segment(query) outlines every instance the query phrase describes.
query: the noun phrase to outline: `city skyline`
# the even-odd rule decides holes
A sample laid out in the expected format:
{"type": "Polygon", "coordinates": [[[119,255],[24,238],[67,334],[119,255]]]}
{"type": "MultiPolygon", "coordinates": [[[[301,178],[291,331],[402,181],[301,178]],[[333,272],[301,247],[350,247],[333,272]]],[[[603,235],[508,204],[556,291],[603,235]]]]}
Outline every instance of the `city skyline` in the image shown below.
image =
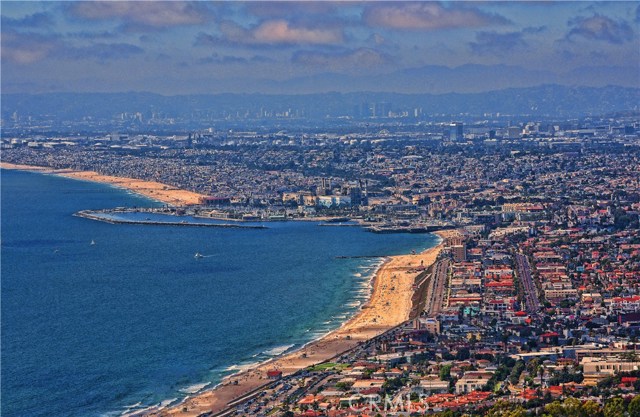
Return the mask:
{"type": "Polygon", "coordinates": [[[2,88],[5,93],[149,91],[166,95],[204,93],[305,93],[329,91],[384,91],[425,93],[474,92],[546,84],[638,87],[640,5],[636,2],[404,2],[400,3],[260,2],[2,2],[2,88]]]}

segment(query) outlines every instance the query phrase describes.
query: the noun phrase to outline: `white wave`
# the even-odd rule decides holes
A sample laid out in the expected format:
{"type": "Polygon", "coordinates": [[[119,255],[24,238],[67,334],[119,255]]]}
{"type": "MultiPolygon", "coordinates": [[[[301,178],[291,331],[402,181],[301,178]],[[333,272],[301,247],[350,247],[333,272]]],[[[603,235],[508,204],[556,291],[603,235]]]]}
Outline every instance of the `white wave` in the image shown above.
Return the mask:
{"type": "Polygon", "coordinates": [[[257,362],[253,362],[241,364],[237,364],[229,366],[230,367],[225,368],[225,371],[230,372],[236,373],[245,371],[257,366],[259,364],[263,362],[264,361],[255,361],[257,362]]]}
{"type": "Polygon", "coordinates": [[[286,345],[275,347],[271,349],[264,351],[263,353],[268,356],[279,356],[296,345],[294,344],[288,344],[290,345],[286,345]]]}
{"type": "Polygon", "coordinates": [[[168,406],[174,402],[178,400],[178,398],[172,398],[174,399],[169,399],[161,401],[159,405],[159,407],[164,408],[168,406]]]}
{"type": "Polygon", "coordinates": [[[201,383],[192,385],[188,387],[179,390],[181,392],[189,394],[194,394],[200,391],[211,384],[211,382],[204,382],[206,383],[201,383]]]}
{"type": "Polygon", "coordinates": [[[155,406],[151,406],[149,407],[132,410],[133,409],[126,410],[120,415],[123,417],[136,417],[145,415],[148,412],[153,411],[159,409],[155,406]]]}

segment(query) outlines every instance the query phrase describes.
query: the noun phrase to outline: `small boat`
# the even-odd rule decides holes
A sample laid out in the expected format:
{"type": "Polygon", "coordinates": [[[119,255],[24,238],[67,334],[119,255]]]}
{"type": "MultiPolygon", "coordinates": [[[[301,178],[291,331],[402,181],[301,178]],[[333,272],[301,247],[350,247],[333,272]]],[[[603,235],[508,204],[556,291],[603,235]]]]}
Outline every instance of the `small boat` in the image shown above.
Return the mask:
{"type": "Polygon", "coordinates": [[[96,244],[94,240],[91,240],[90,245],[95,245],[96,244]]]}
{"type": "Polygon", "coordinates": [[[194,258],[198,259],[203,258],[204,258],[204,256],[198,252],[196,252],[194,256],[194,258]]]}

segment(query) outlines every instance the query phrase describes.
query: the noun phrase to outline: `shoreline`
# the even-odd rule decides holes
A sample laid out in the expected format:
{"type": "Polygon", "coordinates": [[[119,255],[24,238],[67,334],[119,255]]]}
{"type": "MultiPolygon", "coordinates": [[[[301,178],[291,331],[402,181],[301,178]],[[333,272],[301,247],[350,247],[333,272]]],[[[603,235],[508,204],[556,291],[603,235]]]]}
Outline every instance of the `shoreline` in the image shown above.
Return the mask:
{"type": "MultiPolygon", "coordinates": [[[[247,364],[247,368],[226,376],[217,384],[199,393],[189,394],[177,404],[164,406],[152,406],[142,410],[132,411],[126,415],[169,416],[192,417],[212,410],[214,414],[228,408],[230,404],[273,382],[266,377],[267,370],[278,369],[286,376],[314,365],[333,359],[407,321],[412,313],[416,278],[433,264],[444,246],[445,238],[455,230],[431,231],[441,239],[436,245],[417,254],[396,255],[383,257],[383,262],[375,269],[368,283],[369,293],[365,302],[337,328],[308,341],[293,351],[253,364],[247,364]]],[[[102,175],[94,172],[11,164],[0,162],[0,168],[35,172],[57,175],[68,178],[107,184],[130,191],[163,203],[184,206],[198,200],[199,194],[177,189],[164,184],[126,178],[102,175]]]]}
{"type": "Polygon", "coordinates": [[[28,171],[56,175],[68,178],[99,183],[106,184],[135,193],[161,203],[179,207],[189,205],[198,204],[200,198],[205,196],[194,192],[179,189],[179,188],[157,182],[107,175],[103,175],[93,171],[80,171],[68,169],[56,169],[48,167],[25,165],[4,162],[0,162],[0,168],[10,170],[15,170],[28,171]]]}
{"type": "Polygon", "coordinates": [[[223,378],[218,384],[199,393],[188,396],[177,404],[166,408],[152,407],[141,413],[133,415],[193,417],[209,411],[215,414],[225,410],[236,401],[243,398],[273,382],[266,377],[266,372],[271,369],[279,369],[285,377],[298,371],[335,358],[409,320],[413,306],[414,284],[416,277],[434,263],[452,230],[432,232],[441,239],[436,245],[417,254],[396,255],[385,257],[383,263],[377,267],[370,280],[371,291],[368,300],[350,317],[336,329],[306,343],[294,351],[267,360],[223,378]]]}

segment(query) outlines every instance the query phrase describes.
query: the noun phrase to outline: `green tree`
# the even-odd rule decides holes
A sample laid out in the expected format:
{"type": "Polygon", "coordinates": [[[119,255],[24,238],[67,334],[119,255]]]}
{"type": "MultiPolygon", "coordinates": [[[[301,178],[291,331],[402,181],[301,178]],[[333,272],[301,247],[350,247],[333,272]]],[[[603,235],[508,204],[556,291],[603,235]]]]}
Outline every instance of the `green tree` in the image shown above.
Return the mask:
{"type": "Polygon", "coordinates": [[[470,352],[469,348],[465,347],[460,349],[459,349],[456,355],[456,359],[459,360],[466,360],[470,358],[470,352]]]}
{"type": "Polygon", "coordinates": [[[554,401],[551,403],[546,405],[545,408],[545,416],[554,417],[565,417],[565,412],[563,404],[559,401],[554,401]]]}
{"type": "Polygon", "coordinates": [[[603,412],[601,406],[597,403],[593,401],[589,400],[582,404],[581,409],[581,416],[586,417],[603,417],[603,412]]]}
{"type": "Polygon", "coordinates": [[[510,382],[515,385],[516,383],[517,385],[520,375],[525,368],[525,364],[522,360],[518,360],[512,370],[510,376],[510,382]]]}
{"type": "Polygon", "coordinates": [[[339,382],[337,383],[336,384],[336,388],[343,391],[347,391],[350,389],[351,385],[350,383],[346,382],[339,382]]]}
{"type": "Polygon", "coordinates": [[[564,400],[563,405],[565,415],[570,416],[580,416],[581,414],[582,404],[577,398],[569,397],[564,400]]]}
{"type": "Polygon", "coordinates": [[[451,365],[445,365],[441,367],[439,371],[439,376],[442,381],[445,381],[450,379],[450,377],[451,365]]]}
{"type": "Polygon", "coordinates": [[[640,417],[640,395],[636,395],[630,402],[628,408],[629,416],[632,417],[640,417]]]}
{"type": "Polygon", "coordinates": [[[625,413],[625,407],[623,399],[619,397],[610,399],[605,405],[604,410],[604,417],[623,417],[625,413]]]}
{"type": "Polygon", "coordinates": [[[524,409],[519,405],[515,405],[505,401],[499,401],[491,407],[484,415],[486,417],[526,417],[526,413],[524,409]]]}

